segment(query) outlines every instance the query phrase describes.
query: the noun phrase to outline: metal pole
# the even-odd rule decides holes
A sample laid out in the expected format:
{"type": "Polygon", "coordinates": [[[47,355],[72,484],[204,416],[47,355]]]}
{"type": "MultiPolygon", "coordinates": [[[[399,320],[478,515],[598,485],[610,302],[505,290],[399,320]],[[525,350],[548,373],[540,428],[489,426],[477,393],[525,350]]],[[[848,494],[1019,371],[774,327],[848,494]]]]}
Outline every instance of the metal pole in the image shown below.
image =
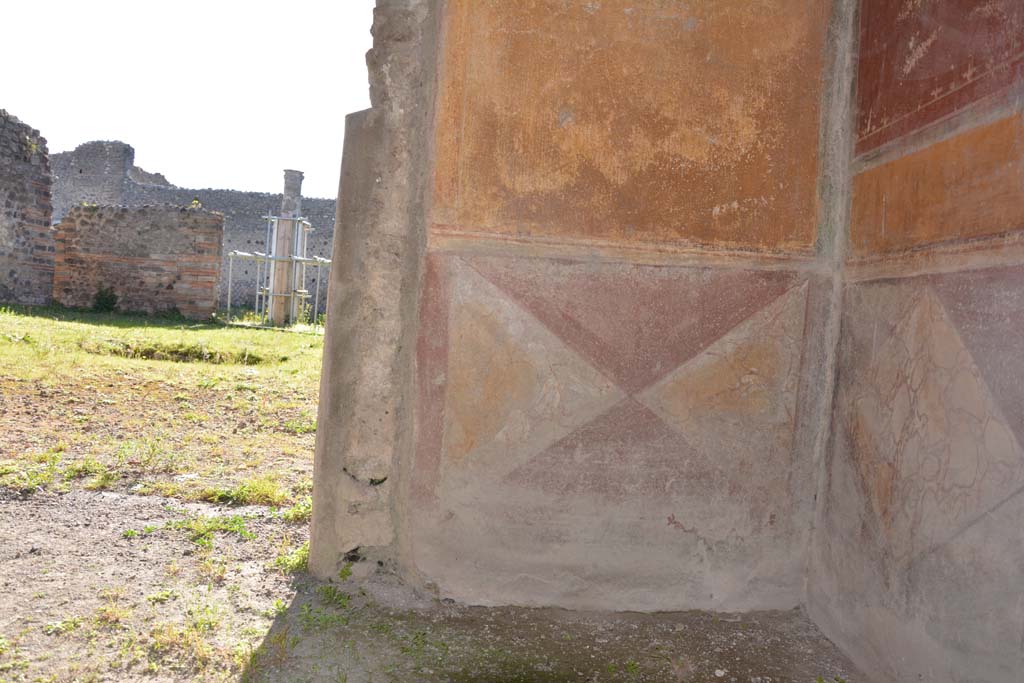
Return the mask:
{"type": "MultiPolygon", "coordinates": [[[[261,313],[259,318],[262,325],[269,314],[269,307],[271,300],[268,295],[271,291],[273,280],[273,276],[274,264],[272,260],[268,260],[264,273],[264,278],[266,282],[263,293],[263,304],[261,313]]],[[[267,221],[267,235],[265,243],[265,253],[268,257],[272,257],[274,252],[274,246],[271,241],[276,242],[277,223],[276,218],[271,214],[271,210],[268,210],[267,221]]]]}
{"type": "Polygon", "coordinates": [[[229,324],[231,320],[232,288],[234,252],[229,252],[229,259],[228,283],[227,300],[227,304],[226,319],[229,324]]]}
{"type": "Polygon", "coordinates": [[[290,265],[290,276],[289,323],[294,325],[297,321],[299,305],[297,299],[297,286],[296,279],[298,268],[298,263],[294,258],[297,254],[298,243],[300,230],[300,222],[297,216],[293,223],[292,252],[290,255],[292,258],[290,265]]]}
{"type": "MultiPolygon", "coordinates": [[[[303,259],[308,259],[308,237],[312,227],[308,221],[303,221],[301,230],[302,240],[302,255],[303,259]]],[[[303,290],[307,292],[304,299],[308,301],[307,276],[307,264],[305,260],[300,264],[301,274],[300,282],[303,290]]],[[[316,325],[317,309],[316,302],[310,313],[310,321],[315,329],[316,325]]]]}
{"type": "Polygon", "coordinates": [[[254,315],[258,318],[260,309],[261,291],[262,260],[256,259],[257,264],[255,277],[256,289],[254,304],[254,315]]]}
{"type": "Polygon", "coordinates": [[[315,294],[315,301],[313,311],[313,323],[314,329],[316,328],[319,315],[318,311],[319,309],[318,302],[319,304],[320,286],[322,266],[318,261],[317,266],[317,272],[315,294]]]}

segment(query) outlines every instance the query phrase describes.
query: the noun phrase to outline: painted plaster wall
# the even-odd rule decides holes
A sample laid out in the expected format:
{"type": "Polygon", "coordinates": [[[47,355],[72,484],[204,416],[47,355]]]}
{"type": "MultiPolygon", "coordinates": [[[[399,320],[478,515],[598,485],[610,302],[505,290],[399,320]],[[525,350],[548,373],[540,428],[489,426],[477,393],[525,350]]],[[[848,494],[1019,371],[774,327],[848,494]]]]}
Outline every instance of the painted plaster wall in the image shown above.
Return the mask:
{"type": "Polygon", "coordinates": [[[1017,0],[906,2],[863,0],[861,7],[858,137],[852,194],[851,255],[846,267],[832,436],[809,570],[808,604],[815,621],[878,681],[993,682],[1019,680],[1024,667],[1024,607],[1019,598],[1024,579],[1024,448],[1024,250],[1020,249],[1024,220],[1024,136],[1020,95],[1024,7],[1017,0]]]}
{"type": "Polygon", "coordinates": [[[688,244],[784,251],[808,250],[814,241],[817,149],[823,38],[829,3],[807,1],[686,3],[618,0],[548,0],[516,2],[454,0],[447,11],[440,101],[433,219],[435,231],[544,239],[555,242],[649,243],[675,249],[688,244]]]}
{"type": "Polygon", "coordinates": [[[434,194],[420,309],[416,364],[416,444],[400,531],[413,572],[444,595],[464,601],[644,610],[789,608],[799,604],[814,478],[807,435],[805,333],[822,325],[831,281],[821,277],[814,251],[818,223],[819,137],[828,4],[814,1],[704,3],[543,1],[518,3],[450,0],[445,12],[435,141],[434,194]]]}

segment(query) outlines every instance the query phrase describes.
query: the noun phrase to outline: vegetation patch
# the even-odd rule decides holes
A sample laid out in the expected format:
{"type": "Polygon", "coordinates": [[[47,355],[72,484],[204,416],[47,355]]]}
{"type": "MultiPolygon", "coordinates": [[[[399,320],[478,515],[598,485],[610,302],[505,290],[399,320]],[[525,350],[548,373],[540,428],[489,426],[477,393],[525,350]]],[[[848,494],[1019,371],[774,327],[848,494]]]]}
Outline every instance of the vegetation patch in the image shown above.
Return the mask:
{"type": "Polygon", "coordinates": [[[322,335],[285,330],[250,328],[155,317],[44,307],[0,307],[0,404],[0,487],[24,496],[43,490],[58,492],[81,488],[241,505],[291,506],[309,492],[322,344],[322,335]],[[181,348],[192,362],[164,362],[146,359],[142,347],[161,351],[181,348]]]}
{"type": "Polygon", "coordinates": [[[287,502],[290,497],[289,492],[282,487],[277,477],[273,475],[260,475],[248,478],[233,488],[207,488],[200,494],[199,498],[207,502],[220,503],[235,505],[260,505],[279,506],[287,502]]]}
{"type": "Polygon", "coordinates": [[[309,550],[309,544],[306,542],[296,548],[282,547],[281,551],[274,561],[273,566],[283,573],[292,574],[308,572],[309,550]]]}
{"type": "Polygon", "coordinates": [[[110,339],[92,340],[84,339],[78,343],[82,350],[94,354],[146,360],[156,360],[180,362],[197,362],[213,364],[234,364],[251,366],[269,362],[287,361],[287,357],[269,358],[250,348],[232,349],[216,348],[200,342],[185,342],[121,339],[110,339]]]}
{"type": "Polygon", "coordinates": [[[310,521],[312,510],[312,497],[307,495],[292,506],[284,510],[280,513],[282,518],[291,523],[305,523],[310,521]]]}
{"type": "Polygon", "coordinates": [[[189,532],[190,541],[199,546],[208,548],[212,546],[213,534],[217,532],[228,534],[233,534],[242,539],[246,540],[253,539],[253,534],[246,528],[246,518],[240,515],[231,516],[205,517],[193,517],[175,522],[170,522],[167,526],[171,529],[184,530],[189,532]]]}
{"type": "Polygon", "coordinates": [[[79,628],[82,622],[81,618],[76,616],[58,621],[45,624],[42,629],[44,634],[49,635],[65,635],[79,628]]]}

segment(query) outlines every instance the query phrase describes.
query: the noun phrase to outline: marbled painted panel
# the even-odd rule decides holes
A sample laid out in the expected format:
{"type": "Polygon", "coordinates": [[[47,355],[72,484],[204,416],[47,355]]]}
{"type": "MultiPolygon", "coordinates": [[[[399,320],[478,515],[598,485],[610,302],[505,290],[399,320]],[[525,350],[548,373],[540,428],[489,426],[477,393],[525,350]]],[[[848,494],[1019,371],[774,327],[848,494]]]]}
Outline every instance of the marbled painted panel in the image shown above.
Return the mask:
{"type": "Polygon", "coordinates": [[[789,481],[807,288],[795,274],[740,270],[713,274],[698,268],[662,268],[526,259],[518,262],[434,253],[428,259],[419,347],[419,416],[412,488],[418,492],[412,535],[416,568],[446,594],[466,601],[655,609],[688,606],[731,608],[792,606],[799,600],[800,552],[789,481]],[[634,358],[657,369],[619,376],[608,357],[634,358]],[[590,296],[575,299],[585,311],[568,305],[581,290],[561,285],[579,280],[590,296]],[[588,335],[600,345],[580,343],[588,335]]]}
{"type": "Polygon", "coordinates": [[[1019,265],[847,285],[833,435],[821,510],[809,566],[809,610],[816,621],[872,675],[872,680],[999,683],[1015,680],[1024,668],[1024,606],[1018,591],[1024,576],[1024,547],[1020,531],[1024,513],[1024,450],[1018,437],[1021,415],[1019,387],[1024,383],[1024,354],[1020,353],[1020,314],[1024,307],[1024,270],[1019,265]]]}
{"type": "MultiPolygon", "coordinates": [[[[876,283],[851,287],[847,292],[840,366],[836,421],[850,447],[866,493],[884,535],[887,555],[900,566],[948,540],[1024,484],[1024,459],[1010,423],[958,329],[926,278],[876,283]]],[[[1013,366],[1002,369],[1007,373],[1016,372],[1013,366]]]]}
{"type": "Polygon", "coordinates": [[[981,372],[984,379],[1020,443],[1024,443],[1024,265],[959,272],[932,276],[929,280],[981,372]]]}

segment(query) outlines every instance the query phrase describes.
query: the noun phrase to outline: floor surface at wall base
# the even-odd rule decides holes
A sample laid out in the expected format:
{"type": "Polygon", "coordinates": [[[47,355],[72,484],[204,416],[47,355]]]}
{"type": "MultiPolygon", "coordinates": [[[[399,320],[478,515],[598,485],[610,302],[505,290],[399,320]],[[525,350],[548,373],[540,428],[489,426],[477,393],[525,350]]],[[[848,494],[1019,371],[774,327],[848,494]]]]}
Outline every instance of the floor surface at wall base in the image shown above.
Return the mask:
{"type": "Polygon", "coordinates": [[[876,607],[840,606],[813,599],[807,609],[810,618],[827,637],[839,646],[866,674],[865,680],[875,683],[901,683],[913,681],[927,681],[931,683],[960,683],[964,681],[980,681],[997,680],[986,678],[964,678],[955,674],[948,662],[948,653],[943,652],[941,646],[930,638],[922,625],[902,621],[891,611],[876,607]]]}
{"type": "MultiPolygon", "coordinates": [[[[645,563],[631,572],[625,569],[628,553],[621,554],[623,561],[592,565],[585,571],[577,564],[554,568],[549,564],[512,563],[513,559],[499,553],[483,567],[476,557],[439,569],[429,557],[433,553],[420,555],[422,562],[416,566],[416,574],[436,587],[440,597],[468,605],[492,607],[508,606],[649,613],[700,610],[732,612],[793,609],[801,604],[800,589],[781,580],[758,580],[733,572],[718,572],[707,575],[692,574],[692,568],[680,567],[675,575],[658,571],[645,563]],[[503,570],[502,561],[507,561],[508,571],[503,570]]],[[[436,549],[436,558],[453,559],[457,551],[440,544],[436,549]]]]}

